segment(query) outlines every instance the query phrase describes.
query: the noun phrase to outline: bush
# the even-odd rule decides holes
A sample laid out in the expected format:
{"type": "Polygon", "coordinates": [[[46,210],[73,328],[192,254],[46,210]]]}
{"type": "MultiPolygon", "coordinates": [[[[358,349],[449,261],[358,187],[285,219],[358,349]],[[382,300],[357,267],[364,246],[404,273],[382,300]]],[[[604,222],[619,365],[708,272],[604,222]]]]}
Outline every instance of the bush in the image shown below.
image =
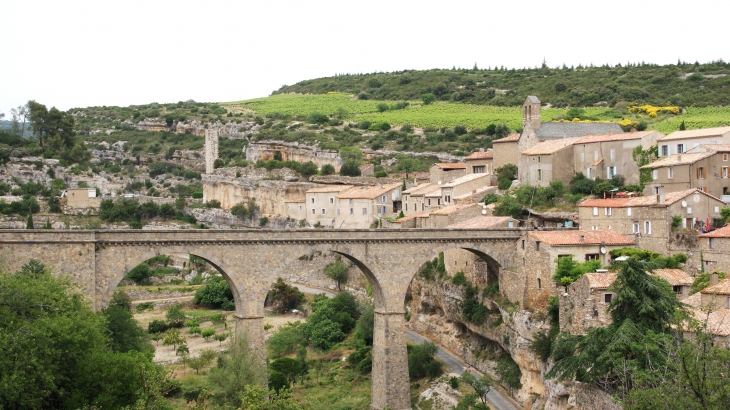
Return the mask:
{"type": "Polygon", "coordinates": [[[522,388],[521,379],[521,371],[519,367],[511,357],[504,357],[499,359],[497,363],[496,372],[502,381],[512,388],[517,389],[522,388]]]}
{"type": "Polygon", "coordinates": [[[156,319],[155,319],[148,324],[148,333],[152,334],[153,333],[163,333],[169,329],[169,325],[164,321],[156,319]]]}
{"type": "Polygon", "coordinates": [[[438,347],[433,343],[427,341],[420,345],[408,345],[408,365],[410,380],[415,380],[426,377],[433,378],[437,377],[442,374],[442,366],[440,362],[436,361],[434,357],[438,350],[438,347]]]}
{"type": "Polygon", "coordinates": [[[232,292],[228,284],[224,278],[220,276],[214,276],[208,280],[204,286],[196,291],[193,302],[198,305],[205,305],[216,308],[222,307],[225,302],[232,302],[233,298],[232,292]]]}
{"type": "Polygon", "coordinates": [[[421,99],[422,99],[424,105],[428,105],[436,101],[436,97],[434,94],[430,93],[426,93],[421,95],[421,99]]]}
{"type": "Polygon", "coordinates": [[[456,285],[464,285],[468,283],[464,273],[463,271],[459,271],[453,276],[452,281],[452,283],[456,285]]]}
{"type": "Polygon", "coordinates": [[[330,175],[335,173],[335,167],[330,164],[326,164],[322,166],[320,172],[323,175],[330,175]]]}

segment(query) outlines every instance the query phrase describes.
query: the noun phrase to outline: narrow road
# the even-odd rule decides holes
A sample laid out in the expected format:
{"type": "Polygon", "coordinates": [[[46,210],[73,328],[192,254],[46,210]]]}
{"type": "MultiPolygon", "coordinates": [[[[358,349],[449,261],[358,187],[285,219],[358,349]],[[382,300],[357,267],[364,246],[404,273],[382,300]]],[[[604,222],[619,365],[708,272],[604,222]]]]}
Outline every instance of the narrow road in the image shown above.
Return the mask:
{"type": "MultiPolygon", "coordinates": [[[[451,373],[462,374],[466,369],[467,364],[463,362],[462,359],[448,351],[439,347],[436,357],[452,369],[451,373]]],[[[492,407],[497,410],[519,410],[516,406],[496,388],[491,388],[487,395],[487,399],[492,407]]],[[[405,329],[407,338],[411,341],[420,344],[429,340],[410,329],[405,329]]],[[[477,377],[482,376],[473,370],[470,372],[477,377]]]]}

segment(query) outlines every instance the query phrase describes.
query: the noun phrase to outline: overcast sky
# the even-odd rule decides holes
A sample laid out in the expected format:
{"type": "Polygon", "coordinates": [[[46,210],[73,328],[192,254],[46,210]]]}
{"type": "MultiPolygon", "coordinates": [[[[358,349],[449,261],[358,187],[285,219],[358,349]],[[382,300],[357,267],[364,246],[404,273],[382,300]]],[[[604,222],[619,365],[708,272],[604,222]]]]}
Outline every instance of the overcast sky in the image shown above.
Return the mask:
{"type": "Polygon", "coordinates": [[[623,0],[604,1],[566,0],[396,1],[333,1],[327,0],[269,1],[50,0],[4,1],[0,26],[1,73],[0,110],[10,117],[9,109],[30,99],[65,110],[74,107],[176,102],[180,100],[227,101],[266,96],[284,84],[342,73],[363,73],[409,69],[504,66],[514,68],[539,66],[544,58],[549,66],[637,62],[665,63],[730,60],[728,21],[730,2],[726,0],[665,1],[623,0]]]}

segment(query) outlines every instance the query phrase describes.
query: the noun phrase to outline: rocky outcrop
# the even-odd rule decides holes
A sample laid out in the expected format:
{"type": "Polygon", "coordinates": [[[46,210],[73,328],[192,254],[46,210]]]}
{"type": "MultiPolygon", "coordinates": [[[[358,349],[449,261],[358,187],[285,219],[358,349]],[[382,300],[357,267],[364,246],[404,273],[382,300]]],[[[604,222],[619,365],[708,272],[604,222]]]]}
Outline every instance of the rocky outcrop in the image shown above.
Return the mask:
{"type": "Polygon", "coordinates": [[[291,160],[302,163],[311,161],[319,167],[328,164],[334,166],[342,165],[342,160],[339,156],[338,151],[334,150],[321,149],[317,146],[312,146],[301,144],[297,142],[271,141],[265,140],[251,143],[246,150],[246,159],[250,161],[265,161],[273,159],[276,153],[280,154],[283,161],[291,160]]]}

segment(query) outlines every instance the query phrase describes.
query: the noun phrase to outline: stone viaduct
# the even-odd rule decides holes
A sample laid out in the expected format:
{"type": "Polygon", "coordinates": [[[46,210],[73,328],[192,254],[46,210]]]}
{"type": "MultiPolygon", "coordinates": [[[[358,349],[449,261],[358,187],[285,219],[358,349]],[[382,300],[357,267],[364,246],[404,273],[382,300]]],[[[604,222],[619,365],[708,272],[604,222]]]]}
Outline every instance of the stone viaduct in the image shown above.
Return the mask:
{"type": "Polygon", "coordinates": [[[367,278],[373,291],[375,310],[371,409],[411,409],[404,323],[404,301],[407,290],[419,267],[442,251],[458,248],[470,251],[485,260],[491,270],[498,272],[501,266],[509,266],[515,251],[515,241],[525,233],[519,229],[450,230],[406,229],[402,230],[304,230],[284,231],[262,230],[200,230],[150,231],[128,230],[100,231],[6,230],[0,230],[0,257],[5,271],[16,271],[32,257],[53,268],[54,273],[69,275],[83,288],[97,310],[106,305],[117,285],[128,272],[140,263],[160,254],[187,253],[205,259],[219,270],[230,284],[235,300],[236,333],[245,335],[264,361],[265,353],[263,322],[265,296],[272,283],[288,269],[294,260],[317,251],[338,253],[358,266],[367,278]]]}

